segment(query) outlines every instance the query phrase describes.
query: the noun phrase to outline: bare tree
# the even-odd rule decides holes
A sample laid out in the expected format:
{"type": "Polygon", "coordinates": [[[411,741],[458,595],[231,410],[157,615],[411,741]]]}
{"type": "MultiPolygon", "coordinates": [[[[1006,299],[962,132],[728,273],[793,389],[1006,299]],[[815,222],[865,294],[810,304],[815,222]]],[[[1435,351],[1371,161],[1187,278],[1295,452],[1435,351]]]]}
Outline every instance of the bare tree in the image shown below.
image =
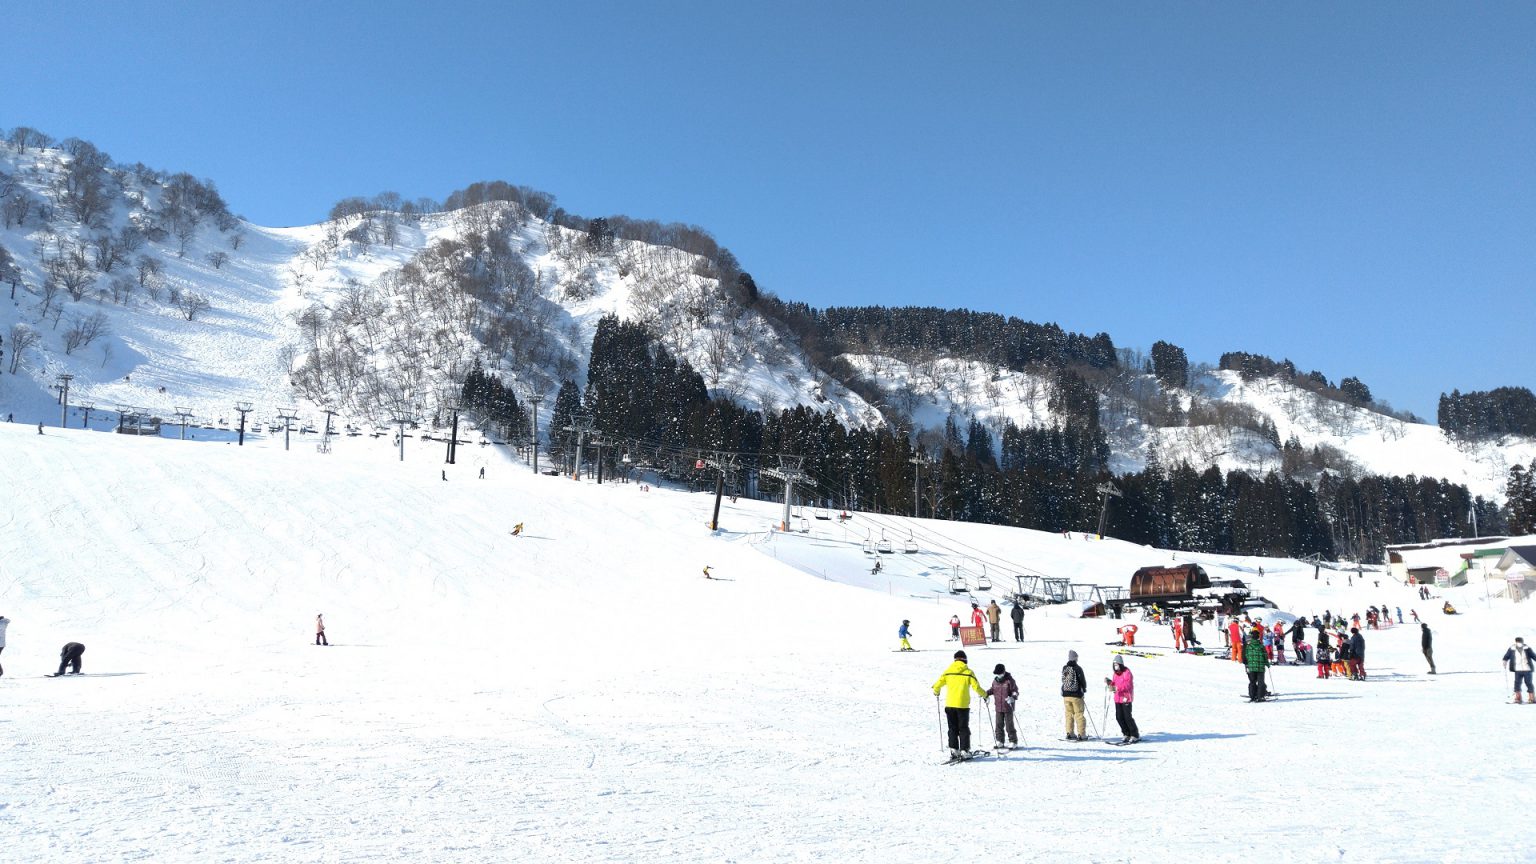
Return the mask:
{"type": "Polygon", "coordinates": [[[228,253],[221,251],[215,251],[210,253],[206,256],[209,263],[218,271],[229,259],[228,253]]]}
{"type": "Polygon", "coordinates": [[[47,147],[54,142],[51,137],[37,130],[23,126],[18,126],[11,131],[8,140],[17,150],[18,154],[25,154],[29,147],[42,148],[47,147]]]}
{"type": "Polygon", "coordinates": [[[77,348],[87,347],[98,338],[110,331],[106,315],[99,311],[82,319],[77,319],[65,333],[64,338],[65,354],[69,355],[77,348]]]}
{"type": "Polygon", "coordinates": [[[188,291],[181,294],[178,307],[187,321],[193,321],[196,315],[210,308],[212,304],[205,295],[192,291],[188,291]]]}
{"type": "Polygon", "coordinates": [[[230,234],[228,241],[232,249],[239,250],[246,238],[246,234],[242,231],[237,230],[230,234]]]}
{"type": "Polygon", "coordinates": [[[23,226],[33,210],[35,202],[31,195],[23,189],[15,192],[4,200],[4,204],[0,206],[0,220],[3,220],[4,226],[9,229],[12,225],[23,226]]]}
{"type": "Polygon", "coordinates": [[[187,247],[196,236],[198,225],[196,221],[189,219],[183,219],[175,223],[173,231],[178,241],[178,257],[184,257],[187,247]]]}
{"type": "Polygon", "coordinates": [[[74,300],[80,300],[89,289],[96,278],[91,265],[88,248],[82,243],[71,242],[64,245],[56,256],[47,258],[42,262],[50,278],[58,282],[74,300]]]}
{"type": "Polygon", "coordinates": [[[147,289],[151,288],[151,283],[156,282],[163,272],[163,263],[157,258],[140,255],[135,262],[135,266],[139,287],[147,289]]]}
{"type": "Polygon", "coordinates": [[[122,304],[127,302],[131,297],[135,288],[135,280],[123,273],[110,279],[109,286],[110,296],[115,303],[122,304]]]}
{"type": "Polygon", "coordinates": [[[23,276],[20,268],[16,263],[8,250],[0,245],[0,281],[8,282],[11,286],[10,299],[14,300],[16,289],[23,280],[23,276]]]}
{"type": "Polygon", "coordinates": [[[11,347],[11,357],[9,367],[10,374],[16,374],[22,358],[22,353],[38,342],[41,337],[38,331],[23,323],[18,322],[12,326],[9,335],[9,339],[11,347]]]}

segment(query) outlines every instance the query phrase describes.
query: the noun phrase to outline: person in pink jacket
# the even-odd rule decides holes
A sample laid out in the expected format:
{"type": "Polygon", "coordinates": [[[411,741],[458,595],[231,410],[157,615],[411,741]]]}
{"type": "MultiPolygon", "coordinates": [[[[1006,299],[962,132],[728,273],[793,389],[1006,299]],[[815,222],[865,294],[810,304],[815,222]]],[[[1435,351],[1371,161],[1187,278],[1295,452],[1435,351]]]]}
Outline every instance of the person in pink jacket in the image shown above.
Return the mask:
{"type": "Polygon", "coordinates": [[[1113,661],[1112,670],[1112,677],[1105,679],[1106,685],[1114,688],[1115,716],[1124,737],[1120,743],[1125,744],[1135,743],[1140,740],[1139,729],[1132,715],[1132,704],[1134,696],[1133,676],[1126,666],[1122,657],[1116,656],[1113,661]]]}

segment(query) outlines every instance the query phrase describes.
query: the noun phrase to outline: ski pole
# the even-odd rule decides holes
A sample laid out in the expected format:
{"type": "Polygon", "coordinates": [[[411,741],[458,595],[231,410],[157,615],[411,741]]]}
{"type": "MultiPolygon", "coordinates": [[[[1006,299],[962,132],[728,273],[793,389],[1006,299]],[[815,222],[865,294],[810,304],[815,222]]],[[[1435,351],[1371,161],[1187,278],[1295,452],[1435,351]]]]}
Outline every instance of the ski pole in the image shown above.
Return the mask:
{"type": "Polygon", "coordinates": [[[939,732],[941,741],[941,752],[945,751],[947,747],[944,726],[944,715],[940,698],[936,693],[935,698],[936,709],[938,713],[939,732]]]}
{"type": "Polygon", "coordinates": [[[997,742],[997,731],[992,716],[993,712],[992,707],[984,697],[983,703],[983,707],[987,715],[989,730],[992,734],[992,741],[997,742]]]}

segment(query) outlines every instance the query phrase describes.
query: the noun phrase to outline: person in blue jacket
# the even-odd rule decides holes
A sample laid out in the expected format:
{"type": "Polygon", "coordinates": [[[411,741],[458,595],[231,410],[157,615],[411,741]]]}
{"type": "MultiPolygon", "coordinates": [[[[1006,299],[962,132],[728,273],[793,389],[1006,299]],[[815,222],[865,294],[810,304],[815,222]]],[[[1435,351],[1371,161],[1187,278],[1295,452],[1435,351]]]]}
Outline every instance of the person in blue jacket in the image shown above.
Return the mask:
{"type": "Polygon", "coordinates": [[[911,651],[915,650],[910,644],[909,640],[910,634],[910,621],[905,618],[902,622],[898,631],[898,635],[901,641],[901,651],[911,651]]]}

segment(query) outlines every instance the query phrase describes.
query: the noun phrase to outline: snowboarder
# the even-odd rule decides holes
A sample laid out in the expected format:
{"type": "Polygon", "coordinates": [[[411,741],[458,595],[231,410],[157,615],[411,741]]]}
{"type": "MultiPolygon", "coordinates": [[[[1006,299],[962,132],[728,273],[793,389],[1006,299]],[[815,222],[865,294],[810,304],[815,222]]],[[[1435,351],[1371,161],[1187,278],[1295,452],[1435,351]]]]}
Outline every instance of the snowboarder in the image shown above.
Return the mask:
{"type": "Polygon", "coordinates": [[[1422,633],[1421,638],[1421,644],[1423,653],[1426,660],[1429,664],[1429,674],[1436,674],[1436,670],[1432,654],[1432,633],[1426,622],[1421,622],[1422,633]]]}
{"type": "Polygon", "coordinates": [[[714,579],[711,573],[712,569],[710,565],[705,565],[702,572],[705,579],[714,579]]]}
{"type": "Polygon", "coordinates": [[[323,614],[317,614],[316,619],[316,626],[315,645],[321,645],[328,646],[328,642],[325,631],[325,624],[323,620],[323,614]]]}
{"type": "Polygon", "coordinates": [[[1061,678],[1061,692],[1064,704],[1067,740],[1077,741],[1086,740],[1085,713],[1084,695],[1086,690],[1086,677],[1078,662],[1077,652],[1069,650],[1066,664],[1062,667],[1061,678]]]}
{"type": "Polygon", "coordinates": [[[900,651],[914,651],[915,649],[910,645],[909,638],[911,634],[909,620],[904,619],[901,624],[898,633],[900,640],[900,651]]]}
{"type": "Polygon", "coordinates": [[[994,729],[995,744],[999,749],[1005,745],[1005,733],[1007,747],[1017,747],[1018,737],[1014,719],[1014,708],[1019,693],[1016,681],[1006,670],[1004,664],[997,664],[994,669],[994,679],[989,690],[991,702],[996,715],[994,729]]]}
{"type": "Polygon", "coordinates": [[[981,688],[973,672],[968,668],[966,651],[955,651],[953,662],[941,675],[932,687],[936,700],[943,689],[947,688],[944,705],[944,713],[947,721],[948,743],[951,759],[960,759],[970,755],[970,736],[969,723],[970,701],[972,691],[985,699],[990,694],[981,688]]]}
{"type": "Polygon", "coordinates": [[[1105,679],[1106,686],[1114,688],[1115,716],[1124,737],[1120,743],[1125,744],[1135,743],[1140,740],[1139,729],[1132,716],[1132,705],[1134,696],[1133,675],[1125,665],[1123,658],[1117,655],[1112,662],[1112,677],[1105,679]]]}
{"type": "Polygon", "coordinates": [[[1521,685],[1523,680],[1530,703],[1536,703],[1536,694],[1532,690],[1532,671],[1536,666],[1536,655],[1524,642],[1522,637],[1516,637],[1513,644],[1503,657],[1506,668],[1514,673],[1514,700],[1517,704],[1522,702],[1521,685]]]}
{"type": "MultiPolygon", "coordinates": [[[[9,619],[0,614],[0,653],[2,653],[6,644],[6,630],[10,622],[9,619]]],[[[3,667],[0,667],[0,676],[3,676],[3,667]]]]}
{"type": "Polygon", "coordinates": [[[1019,602],[1015,600],[1010,611],[1015,641],[1020,642],[1024,641],[1024,623],[1025,611],[1019,602]]]}
{"type": "Polygon", "coordinates": [[[953,614],[949,622],[952,634],[949,641],[955,641],[959,639],[959,631],[961,624],[961,619],[956,615],[953,614]]]}
{"type": "Polygon", "coordinates": [[[85,648],[83,644],[76,642],[69,642],[64,645],[61,651],[61,660],[58,670],[53,677],[63,676],[67,666],[72,674],[81,674],[82,658],[85,648]]]}
{"type": "Polygon", "coordinates": [[[994,598],[989,604],[986,610],[986,615],[990,628],[991,642],[1000,642],[1000,630],[1001,610],[994,598]]]}
{"type": "Polygon", "coordinates": [[[1258,626],[1250,632],[1250,637],[1244,648],[1244,657],[1248,680],[1248,695],[1250,703],[1262,701],[1268,696],[1265,681],[1265,671],[1269,664],[1265,651],[1263,639],[1266,634],[1258,626]]]}
{"type": "Polygon", "coordinates": [[[524,529],[524,524],[520,522],[514,526],[511,532],[512,536],[520,536],[524,529]]]}

